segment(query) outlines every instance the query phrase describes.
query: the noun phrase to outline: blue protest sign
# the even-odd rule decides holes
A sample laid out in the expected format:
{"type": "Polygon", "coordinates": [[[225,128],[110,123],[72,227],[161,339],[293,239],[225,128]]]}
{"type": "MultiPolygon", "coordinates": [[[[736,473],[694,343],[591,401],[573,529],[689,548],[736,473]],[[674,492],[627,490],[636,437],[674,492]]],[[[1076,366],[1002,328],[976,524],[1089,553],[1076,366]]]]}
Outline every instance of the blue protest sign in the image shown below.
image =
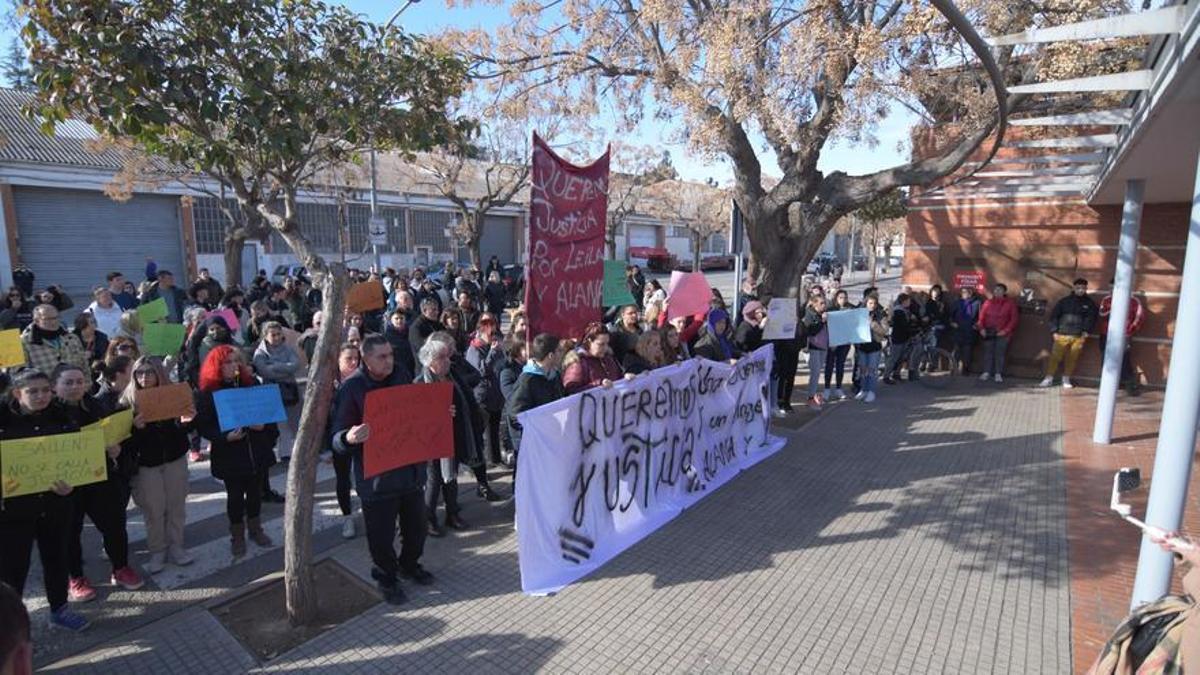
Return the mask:
{"type": "Polygon", "coordinates": [[[829,346],[833,347],[842,345],[866,343],[871,341],[871,337],[869,324],[870,318],[868,309],[860,308],[859,309],[832,311],[827,314],[827,318],[829,333],[829,346]]]}
{"type": "Polygon", "coordinates": [[[287,414],[283,404],[280,390],[277,383],[252,387],[223,389],[215,392],[213,396],[221,431],[228,431],[236,428],[287,421],[287,414]]]}

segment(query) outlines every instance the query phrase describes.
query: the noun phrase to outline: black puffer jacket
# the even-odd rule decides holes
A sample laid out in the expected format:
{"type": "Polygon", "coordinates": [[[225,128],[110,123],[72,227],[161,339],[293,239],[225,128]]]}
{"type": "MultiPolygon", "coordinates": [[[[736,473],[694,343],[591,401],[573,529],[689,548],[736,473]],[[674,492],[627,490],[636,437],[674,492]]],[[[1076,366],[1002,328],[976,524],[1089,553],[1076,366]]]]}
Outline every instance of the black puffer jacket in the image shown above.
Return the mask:
{"type": "Polygon", "coordinates": [[[1098,308],[1095,302],[1087,295],[1079,296],[1073,293],[1058,301],[1052,311],[1049,323],[1052,333],[1070,336],[1076,336],[1092,332],[1098,317],[1098,308]]]}
{"type": "Polygon", "coordinates": [[[140,467],[157,467],[174,461],[185,455],[189,449],[188,434],[193,427],[192,424],[183,425],[176,419],[147,423],[142,429],[132,428],[132,437],[123,443],[123,452],[132,451],[140,467]]]}
{"type": "MultiPolygon", "coordinates": [[[[59,403],[53,402],[43,411],[29,415],[22,414],[17,403],[13,401],[7,405],[0,406],[0,439],[7,440],[76,432],[80,429],[59,403]]],[[[64,497],[47,491],[5,499],[0,498],[0,521],[7,522],[35,519],[44,514],[53,513],[62,518],[70,514],[72,507],[71,495],[64,497]]]]}

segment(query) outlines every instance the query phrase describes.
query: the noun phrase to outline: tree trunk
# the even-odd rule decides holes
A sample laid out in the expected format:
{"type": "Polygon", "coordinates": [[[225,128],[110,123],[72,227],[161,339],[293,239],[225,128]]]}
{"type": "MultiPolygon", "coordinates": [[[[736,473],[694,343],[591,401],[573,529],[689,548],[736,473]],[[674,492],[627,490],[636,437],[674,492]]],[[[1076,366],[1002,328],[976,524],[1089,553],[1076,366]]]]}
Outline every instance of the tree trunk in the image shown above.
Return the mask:
{"type": "Polygon", "coordinates": [[[692,260],[692,271],[701,271],[701,235],[697,232],[693,231],[692,236],[693,241],[692,260]]]}
{"type": "MultiPolygon", "coordinates": [[[[747,230],[751,235],[750,245],[756,269],[760,299],[764,293],[774,298],[795,298],[805,302],[803,279],[807,265],[819,248],[825,236],[832,227],[834,221],[810,224],[800,223],[791,228],[787,227],[788,215],[785,209],[772,214],[763,214],[760,209],[742,209],[747,230]]],[[[797,217],[804,218],[802,210],[797,217]]],[[[739,204],[745,204],[746,200],[739,200],[739,204]]]]}
{"type": "Polygon", "coordinates": [[[468,239],[466,243],[469,251],[470,262],[473,268],[482,270],[482,259],[480,245],[486,218],[486,213],[474,213],[470,215],[471,223],[468,239]]]}
{"type": "Polygon", "coordinates": [[[615,229],[609,228],[606,234],[607,258],[611,260],[616,260],[616,240],[615,229]]]}
{"type": "Polygon", "coordinates": [[[877,256],[877,246],[878,236],[876,223],[869,226],[870,235],[869,240],[868,264],[870,268],[871,280],[872,287],[876,284],[878,271],[877,256]]]}
{"type": "Polygon", "coordinates": [[[311,567],[315,482],[319,452],[326,446],[327,426],[337,366],[337,359],[348,279],[345,267],[339,263],[332,263],[324,274],[314,274],[314,281],[322,291],[322,311],[325,318],[319,332],[313,360],[309,367],[308,380],[303,399],[303,410],[288,472],[285,511],[284,571],[286,604],[289,621],[293,626],[308,625],[315,620],[318,608],[311,567]]]}
{"type": "Polygon", "coordinates": [[[890,272],[891,245],[890,239],[884,243],[884,273],[890,272]]]}
{"type": "MultiPolygon", "coordinates": [[[[226,232],[224,244],[224,256],[225,273],[224,284],[226,288],[235,287],[242,287],[243,283],[242,276],[242,266],[244,245],[247,239],[243,230],[239,229],[226,232]]],[[[213,301],[219,301],[221,298],[214,298],[213,301]]]]}

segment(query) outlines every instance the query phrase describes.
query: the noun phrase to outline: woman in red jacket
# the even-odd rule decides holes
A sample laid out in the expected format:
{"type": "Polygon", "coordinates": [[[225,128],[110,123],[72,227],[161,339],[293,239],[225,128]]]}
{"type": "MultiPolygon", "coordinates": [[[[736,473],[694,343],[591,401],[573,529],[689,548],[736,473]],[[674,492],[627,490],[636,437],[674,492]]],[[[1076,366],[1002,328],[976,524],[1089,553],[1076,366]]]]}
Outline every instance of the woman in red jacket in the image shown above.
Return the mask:
{"type": "Polygon", "coordinates": [[[563,384],[567,394],[572,394],[598,386],[610,386],[612,382],[623,377],[623,372],[616,360],[609,346],[610,336],[609,332],[600,322],[592,322],[587,327],[577,352],[578,360],[566,367],[563,378],[563,384]]]}
{"type": "Polygon", "coordinates": [[[993,376],[995,382],[1003,382],[1002,372],[1008,344],[1017,326],[1018,314],[1016,302],[1006,296],[1007,288],[1005,284],[997,283],[994,287],[992,297],[983,303],[976,322],[976,326],[984,341],[984,360],[980,380],[986,380],[993,376]]]}

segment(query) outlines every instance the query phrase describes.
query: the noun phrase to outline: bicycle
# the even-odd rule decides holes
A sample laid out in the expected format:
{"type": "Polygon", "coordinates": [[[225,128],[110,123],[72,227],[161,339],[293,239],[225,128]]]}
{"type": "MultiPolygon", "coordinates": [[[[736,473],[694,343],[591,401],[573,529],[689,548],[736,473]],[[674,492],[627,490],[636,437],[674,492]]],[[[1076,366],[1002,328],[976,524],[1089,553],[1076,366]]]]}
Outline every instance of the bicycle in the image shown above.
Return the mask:
{"type": "Polygon", "coordinates": [[[909,370],[919,374],[919,381],[929,388],[942,389],[948,385],[955,371],[955,360],[952,352],[938,345],[938,332],[929,328],[925,328],[921,332],[917,341],[908,357],[909,370]]]}

